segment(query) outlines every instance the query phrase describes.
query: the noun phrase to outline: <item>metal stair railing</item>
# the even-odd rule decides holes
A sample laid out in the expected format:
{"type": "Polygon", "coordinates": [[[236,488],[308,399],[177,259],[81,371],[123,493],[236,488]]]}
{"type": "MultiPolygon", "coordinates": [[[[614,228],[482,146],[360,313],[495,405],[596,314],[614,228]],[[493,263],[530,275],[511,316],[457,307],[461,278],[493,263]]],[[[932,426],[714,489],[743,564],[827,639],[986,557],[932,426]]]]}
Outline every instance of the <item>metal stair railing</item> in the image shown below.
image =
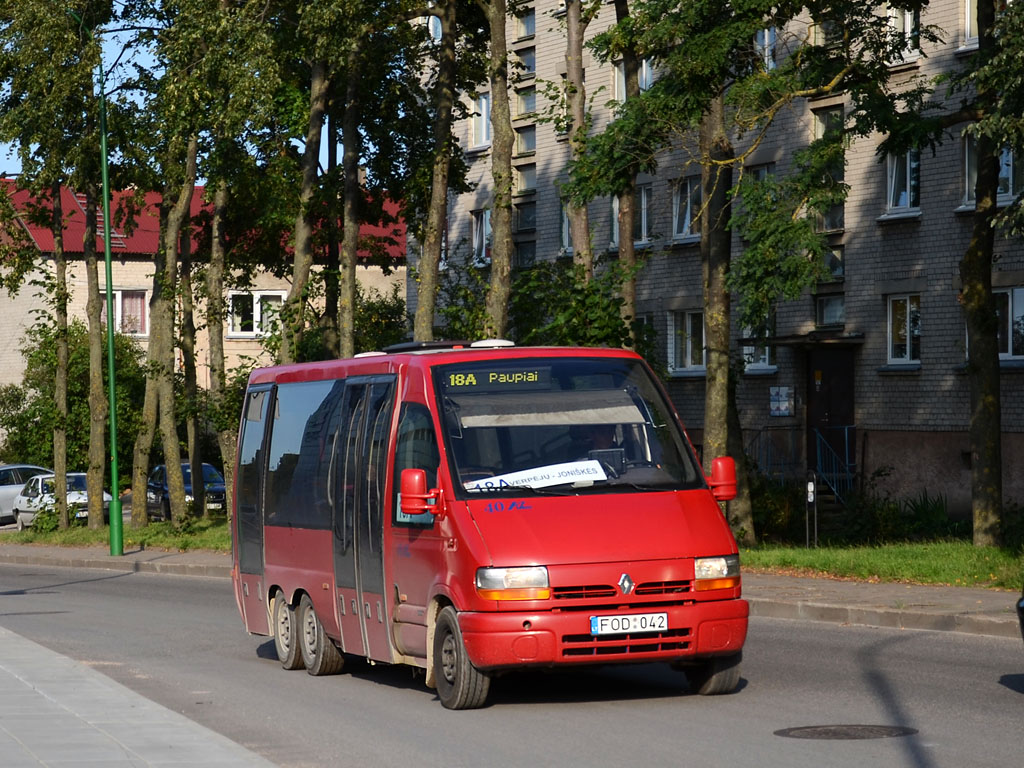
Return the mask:
{"type": "Polygon", "coordinates": [[[825,482],[840,503],[845,505],[845,498],[853,488],[856,465],[850,461],[849,452],[850,447],[849,434],[852,427],[837,427],[833,429],[843,430],[843,442],[845,455],[840,455],[817,428],[814,429],[817,459],[818,477],[825,482]]]}

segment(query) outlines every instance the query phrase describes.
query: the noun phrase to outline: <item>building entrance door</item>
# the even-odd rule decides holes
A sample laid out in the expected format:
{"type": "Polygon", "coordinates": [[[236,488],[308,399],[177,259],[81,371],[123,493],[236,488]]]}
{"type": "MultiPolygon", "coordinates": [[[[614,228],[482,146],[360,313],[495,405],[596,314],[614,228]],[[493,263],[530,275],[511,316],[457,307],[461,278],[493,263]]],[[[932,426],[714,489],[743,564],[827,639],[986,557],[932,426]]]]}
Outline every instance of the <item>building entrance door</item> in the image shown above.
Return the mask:
{"type": "Polygon", "coordinates": [[[809,468],[822,473],[833,472],[837,469],[834,460],[830,462],[827,449],[824,458],[819,453],[819,433],[823,443],[833,451],[842,468],[852,470],[856,460],[856,438],[854,422],[854,350],[848,347],[828,346],[819,346],[811,349],[807,357],[807,451],[809,468]]]}

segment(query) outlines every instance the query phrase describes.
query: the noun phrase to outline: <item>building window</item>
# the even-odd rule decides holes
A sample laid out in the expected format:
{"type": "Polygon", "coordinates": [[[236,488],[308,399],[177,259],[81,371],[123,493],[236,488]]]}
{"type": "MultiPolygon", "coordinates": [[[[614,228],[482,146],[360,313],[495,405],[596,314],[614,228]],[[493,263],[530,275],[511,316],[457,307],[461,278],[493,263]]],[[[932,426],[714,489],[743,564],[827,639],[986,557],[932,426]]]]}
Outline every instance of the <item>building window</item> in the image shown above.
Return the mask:
{"type": "Polygon", "coordinates": [[[515,206],[517,231],[533,231],[536,227],[536,202],[524,202],[515,206]]]}
{"type": "Polygon", "coordinates": [[[833,278],[842,279],[845,274],[845,266],[844,249],[842,245],[835,245],[829,247],[825,257],[827,269],[833,278]]]}
{"type": "Polygon", "coordinates": [[[487,209],[472,211],[472,248],[473,266],[482,267],[490,264],[491,256],[491,211],[487,209]]]}
{"type": "MultiPolygon", "coordinates": [[[[132,336],[148,336],[148,304],[145,290],[119,290],[115,289],[113,293],[113,301],[115,320],[114,327],[117,332],[132,336]]],[[[101,310],[101,323],[106,323],[107,311],[106,294],[104,294],[101,310]]]]}
{"type": "Polygon", "coordinates": [[[516,129],[516,146],[517,154],[522,155],[533,154],[536,150],[536,126],[532,125],[528,125],[516,129]]]}
{"type": "Polygon", "coordinates": [[[903,47],[898,57],[892,61],[895,63],[916,59],[920,53],[920,10],[907,10],[896,8],[890,5],[888,9],[888,16],[890,28],[894,35],[902,37],[903,41],[903,47]]]}
{"type": "Polygon", "coordinates": [[[994,291],[998,321],[998,340],[999,358],[1004,359],[1019,359],[1024,358],[1024,287],[1016,287],[1011,289],[994,291]]]}
{"type": "Polygon", "coordinates": [[[965,23],[964,30],[964,46],[977,45],[978,38],[977,15],[977,0],[965,0],[964,5],[964,19],[965,23]]]}
{"type": "Polygon", "coordinates": [[[478,95],[475,101],[472,126],[473,132],[473,146],[477,147],[489,145],[491,141],[490,93],[483,93],[478,95]]]}
{"type": "Polygon", "coordinates": [[[442,38],[443,33],[442,28],[442,23],[440,17],[433,15],[429,15],[427,21],[428,31],[430,38],[434,43],[438,43],[442,38]]]}
{"type": "Polygon", "coordinates": [[[699,311],[689,311],[672,313],[673,329],[671,337],[671,347],[669,357],[673,371],[705,371],[705,351],[703,313],[699,311]]]}
{"type": "MultiPolygon", "coordinates": [[[[833,140],[841,138],[844,130],[844,111],[841,105],[820,110],[814,111],[814,140],[833,140]]],[[[818,215],[818,227],[820,231],[836,231],[844,228],[844,207],[843,203],[837,203],[826,212],[818,215]]],[[[839,157],[827,171],[833,183],[840,186],[845,180],[845,160],[839,157]]]]}
{"type": "MultiPolygon", "coordinates": [[[[1000,152],[998,190],[997,203],[1001,206],[1008,205],[1019,195],[1024,191],[1024,175],[1015,166],[1013,150],[1007,147],[1003,147],[1000,152]]],[[[975,202],[975,192],[977,177],[977,156],[976,141],[973,135],[966,135],[965,140],[965,185],[964,196],[965,204],[973,206],[975,202]]]]}
{"type": "Polygon", "coordinates": [[[536,260],[536,241],[523,241],[515,243],[514,260],[514,266],[517,268],[527,268],[533,265],[536,260]]]}
{"type": "Polygon", "coordinates": [[[285,291],[253,291],[251,292],[233,292],[229,294],[228,309],[228,335],[238,337],[259,337],[271,332],[285,298],[285,291]]]}
{"type": "Polygon", "coordinates": [[[896,213],[918,210],[920,206],[920,151],[916,149],[911,149],[899,155],[888,155],[887,191],[887,210],[896,213]]]}
{"type": "MultiPolygon", "coordinates": [[[[653,237],[652,187],[649,183],[636,186],[634,193],[634,207],[633,240],[636,245],[643,245],[649,243],[653,237]]],[[[611,247],[617,247],[619,240],[619,197],[614,195],[611,199],[611,247]]]]}
{"type": "Polygon", "coordinates": [[[572,253],[573,249],[572,237],[568,205],[565,200],[560,200],[560,235],[559,242],[560,248],[563,253],[572,253]]]}
{"type": "Polygon", "coordinates": [[[773,70],[777,67],[776,52],[777,33],[774,25],[758,30],[755,36],[755,50],[759,66],[767,73],[773,70]]]}
{"type": "Polygon", "coordinates": [[[888,362],[894,364],[906,364],[920,361],[920,336],[921,332],[920,309],[920,296],[916,294],[889,297],[888,340],[888,362]]]}
{"type": "Polygon", "coordinates": [[[816,295],[816,326],[829,326],[842,325],[845,321],[845,298],[844,294],[816,295]]]}
{"type": "Polygon", "coordinates": [[[532,163],[530,164],[518,166],[515,170],[517,175],[517,191],[522,193],[536,190],[537,184],[536,165],[532,163]]]}
{"type": "MultiPolygon", "coordinates": [[[[638,75],[638,85],[641,92],[646,91],[653,85],[654,77],[652,62],[650,58],[644,58],[639,62],[638,75]]],[[[620,60],[614,64],[614,98],[619,101],[624,101],[626,97],[625,70],[623,62],[620,60]]]]}
{"type": "Polygon", "coordinates": [[[673,239],[678,241],[699,238],[701,227],[701,219],[702,197],[701,180],[699,176],[693,176],[681,180],[673,186],[673,239]]]}
{"type": "Polygon", "coordinates": [[[534,8],[528,8],[519,12],[520,15],[517,16],[517,34],[519,39],[529,38],[535,36],[535,22],[536,16],[534,8]]]}
{"type": "MultiPolygon", "coordinates": [[[[766,343],[757,345],[745,344],[742,348],[742,355],[746,371],[762,371],[775,370],[773,351],[771,346],[766,343]]],[[[773,312],[765,321],[764,328],[760,330],[767,336],[773,335],[775,331],[775,318],[773,312]]],[[[747,328],[743,330],[744,337],[751,340],[757,332],[754,328],[747,328]]]]}
{"type": "Polygon", "coordinates": [[[521,117],[534,114],[536,111],[536,90],[534,86],[531,86],[517,90],[517,116],[521,117]]]}
{"type": "Polygon", "coordinates": [[[536,53],[535,48],[529,47],[517,51],[517,56],[519,61],[520,73],[526,75],[534,75],[536,71],[536,53]]]}

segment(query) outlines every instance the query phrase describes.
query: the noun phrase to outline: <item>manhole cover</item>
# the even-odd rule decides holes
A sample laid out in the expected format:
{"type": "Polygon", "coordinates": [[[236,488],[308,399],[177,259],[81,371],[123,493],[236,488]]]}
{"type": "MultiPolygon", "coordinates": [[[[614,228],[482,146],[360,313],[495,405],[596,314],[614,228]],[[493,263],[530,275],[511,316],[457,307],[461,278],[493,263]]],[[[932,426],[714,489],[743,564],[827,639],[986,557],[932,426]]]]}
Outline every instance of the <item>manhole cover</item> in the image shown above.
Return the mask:
{"type": "Polygon", "coordinates": [[[825,740],[853,740],[886,738],[906,736],[916,734],[918,730],[907,727],[876,725],[817,725],[782,729],[774,732],[774,735],[790,738],[825,740]]]}

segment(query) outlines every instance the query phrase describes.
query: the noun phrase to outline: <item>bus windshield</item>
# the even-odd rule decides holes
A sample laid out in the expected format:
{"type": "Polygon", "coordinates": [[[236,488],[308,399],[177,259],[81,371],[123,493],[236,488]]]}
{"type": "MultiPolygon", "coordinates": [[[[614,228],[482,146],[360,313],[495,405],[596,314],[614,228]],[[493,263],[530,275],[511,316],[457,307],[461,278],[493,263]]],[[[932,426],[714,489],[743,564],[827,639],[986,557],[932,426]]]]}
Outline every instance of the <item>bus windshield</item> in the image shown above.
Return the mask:
{"type": "Polygon", "coordinates": [[[530,491],[562,493],[613,491],[675,490],[701,487],[705,479],[670,409],[646,366],[634,359],[552,357],[464,363],[437,367],[435,379],[453,477],[461,496],[530,491]]]}

